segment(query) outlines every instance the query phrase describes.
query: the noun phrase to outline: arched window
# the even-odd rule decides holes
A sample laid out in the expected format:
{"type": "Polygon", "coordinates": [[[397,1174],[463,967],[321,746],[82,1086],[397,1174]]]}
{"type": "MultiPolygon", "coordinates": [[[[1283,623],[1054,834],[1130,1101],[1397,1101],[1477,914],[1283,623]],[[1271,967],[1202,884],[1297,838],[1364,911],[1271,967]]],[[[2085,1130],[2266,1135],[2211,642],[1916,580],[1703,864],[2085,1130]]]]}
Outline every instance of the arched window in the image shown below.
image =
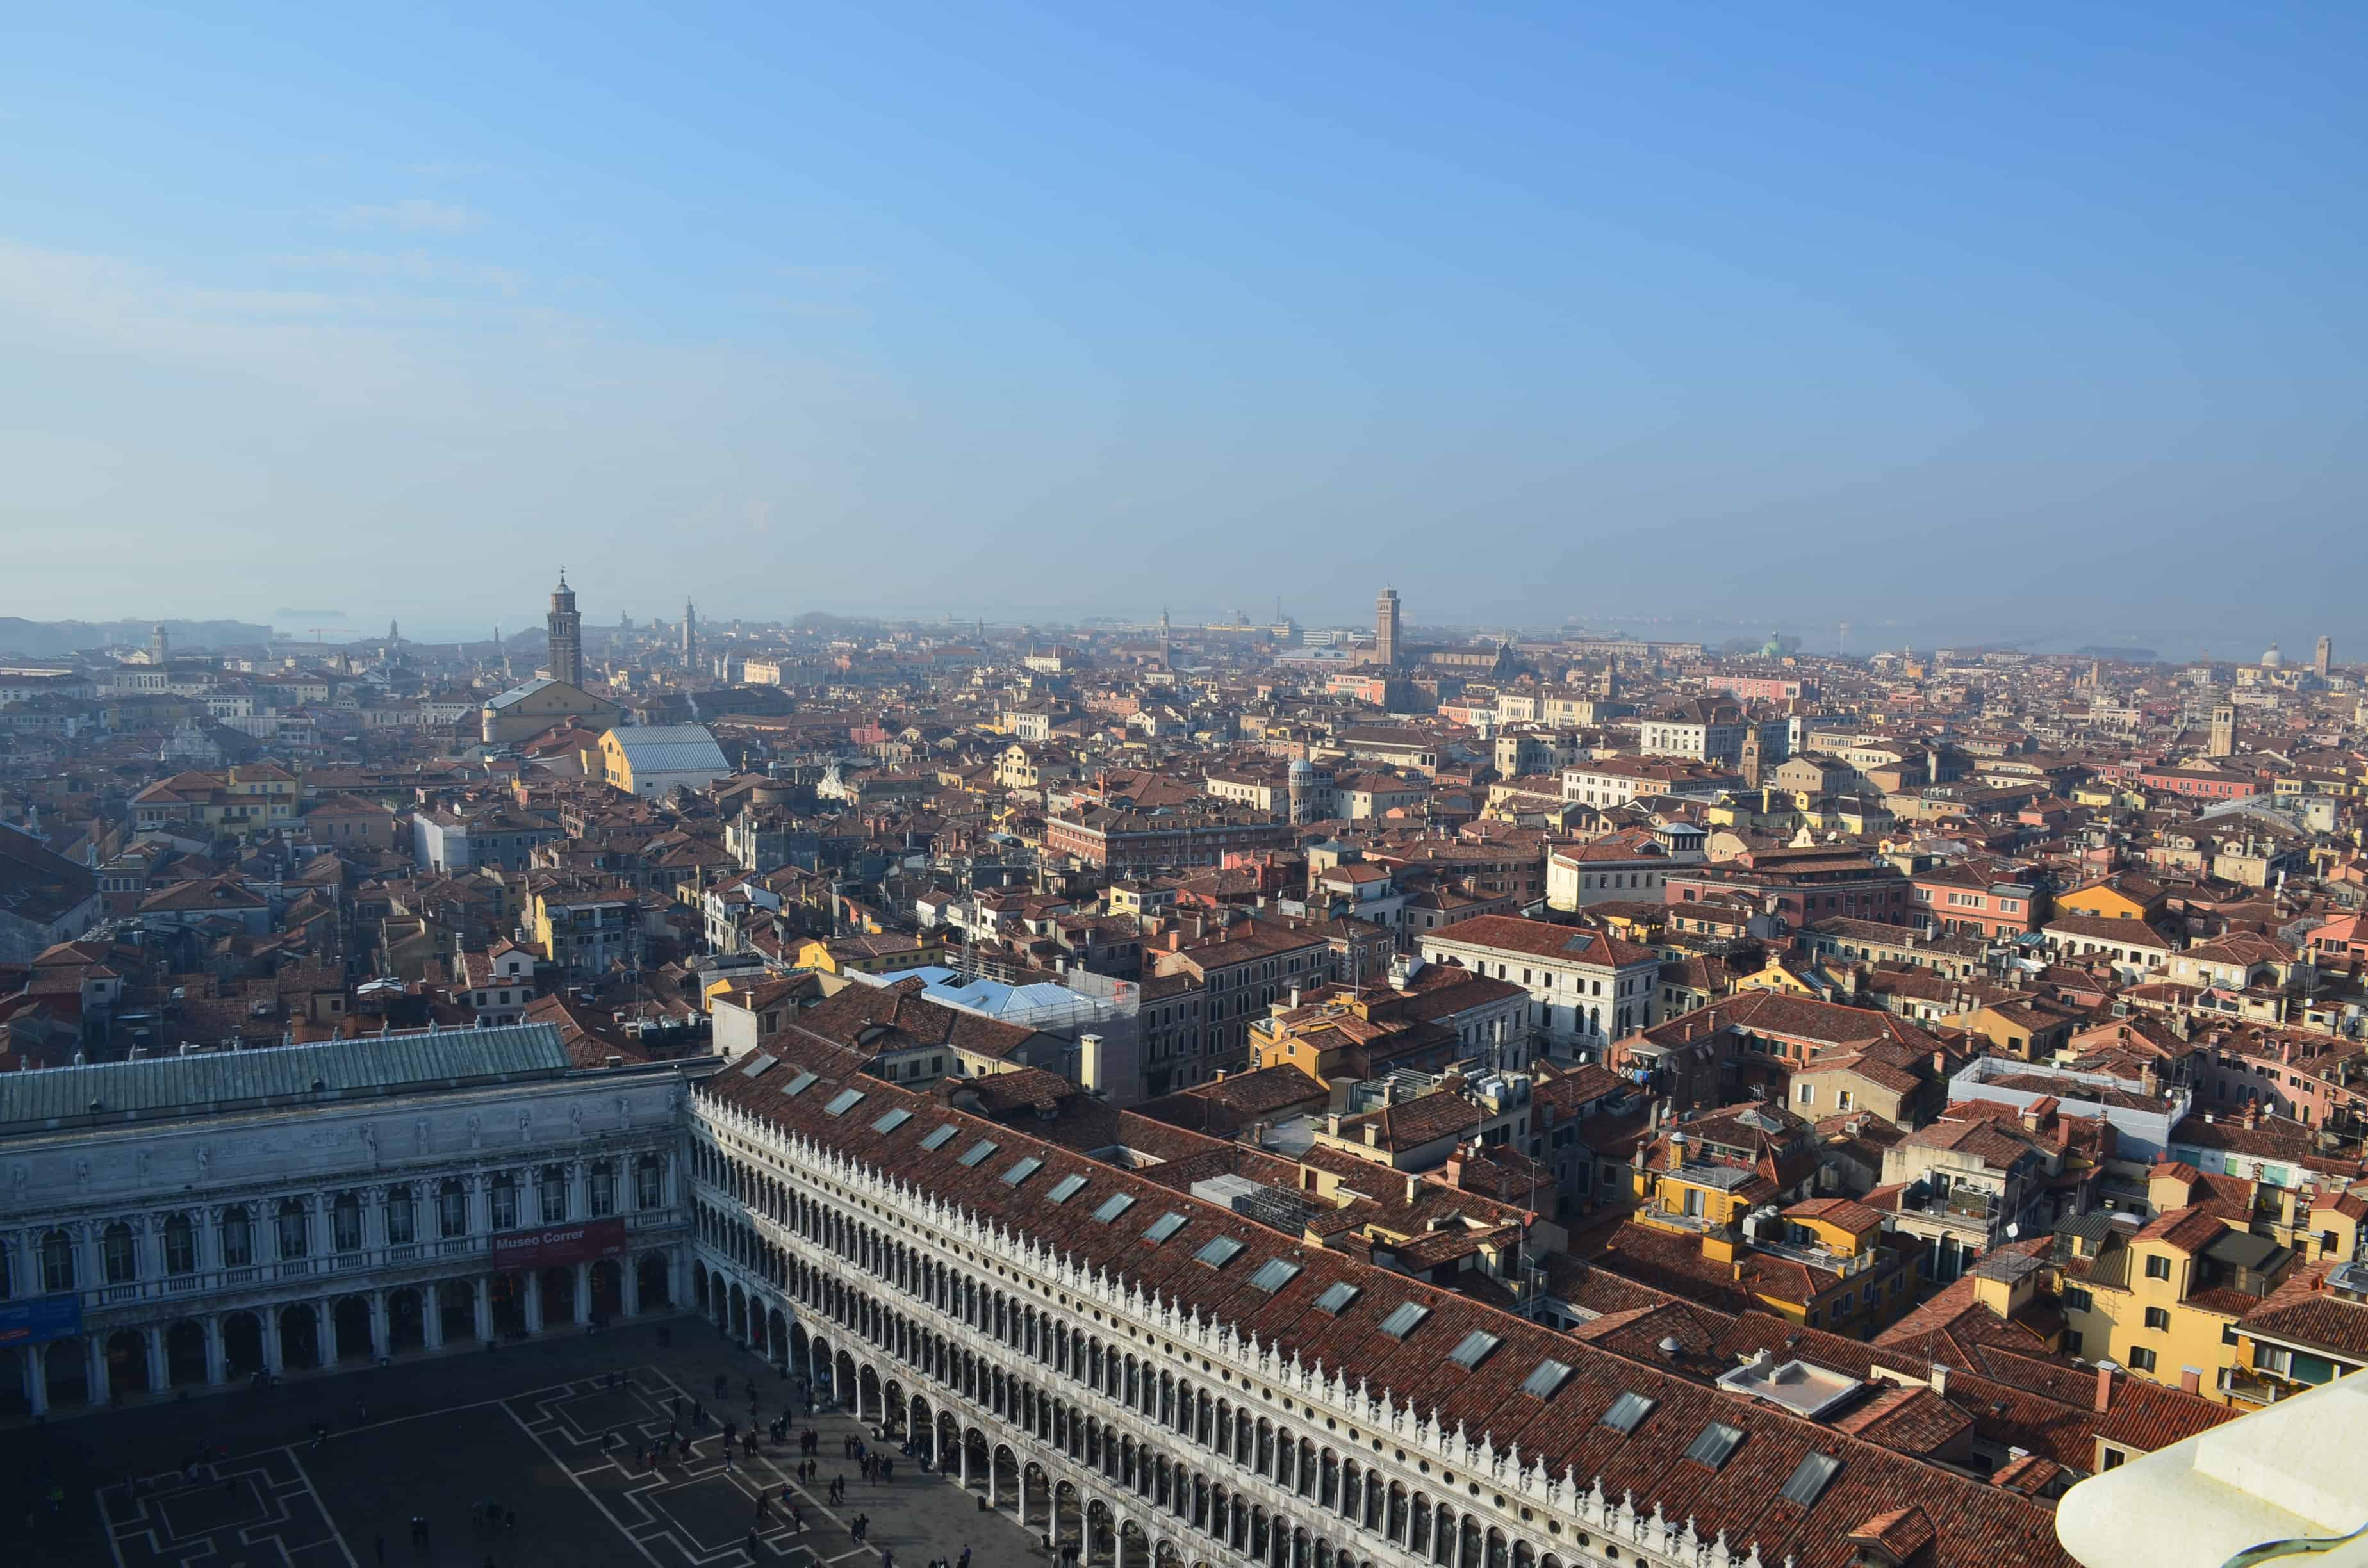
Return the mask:
{"type": "Polygon", "coordinates": [[[226,1208],[221,1221],[222,1262],[225,1267],[246,1267],[254,1264],[254,1215],[250,1208],[242,1205],[226,1208]]]}
{"type": "Polygon", "coordinates": [[[50,1292],[66,1291],[75,1289],[74,1248],[73,1241],[63,1229],[52,1229],[44,1234],[40,1243],[42,1284],[44,1290],[50,1292]]]}
{"type": "Polygon", "coordinates": [[[348,1191],[336,1195],[331,1208],[333,1252],[342,1254],[359,1251],[363,1244],[361,1207],[358,1194],[348,1191]]]}
{"type": "Polygon", "coordinates": [[[615,1164],[608,1160],[598,1160],[591,1165],[588,1175],[589,1212],[592,1217],[605,1217],[617,1212],[617,1173],[615,1164]]]}
{"type": "Polygon", "coordinates": [[[282,1200],[276,1218],[278,1258],[293,1259],[306,1256],[308,1253],[307,1216],[302,1200],[293,1198],[282,1200]]]}
{"type": "Polygon", "coordinates": [[[636,1206],[643,1210],[661,1207],[663,1199],[663,1159],[658,1153],[643,1153],[636,1165],[636,1206]]]}
{"type": "Polygon", "coordinates": [[[130,1284],[137,1280],[139,1269],[136,1238],[128,1223],[117,1222],[107,1227],[102,1237],[102,1256],[105,1282],[109,1285],[130,1284]]]}
{"type": "Polygon", "coordinates": [[[176,1213],[168,1217],[164,1225],[164,1250],[165,1273],[169,1276],[186,1276],[194,1272],[196,1267],[195,1230],[188,1215],[176,1213]]]}

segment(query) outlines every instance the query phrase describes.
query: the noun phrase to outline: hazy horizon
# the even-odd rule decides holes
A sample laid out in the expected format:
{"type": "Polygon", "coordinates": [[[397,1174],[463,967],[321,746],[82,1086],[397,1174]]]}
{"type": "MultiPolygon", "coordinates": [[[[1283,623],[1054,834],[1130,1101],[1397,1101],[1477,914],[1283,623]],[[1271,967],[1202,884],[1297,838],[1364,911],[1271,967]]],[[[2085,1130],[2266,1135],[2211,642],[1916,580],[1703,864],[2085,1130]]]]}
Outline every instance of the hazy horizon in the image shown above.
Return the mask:
{"type": "Polygon", "coordinates": [[[1786,630],[1825,653],[1846,619],[1851,647],[2032,638],[2236,658],[2332,634],[2339,660],[2368,651],[2355,585],[2368,561],[2361,185],[2368,14],[2343,7],[2034,6],[1959,14],[1869,6],[1430,10],[1324,5],[1193,11],[525,7],[468,17],[267,7],[233,24],[97,5],[19,17],[0,72],[0,617],[242,619],[292,629],[279,607],[336,605],[359,634],[397,619],[421,637],[536,624],[563,563],[591,620],[839,613],[1042,621],[1156,612],[1359,624],[1387,581],[1425,625],[1786,630]]]}

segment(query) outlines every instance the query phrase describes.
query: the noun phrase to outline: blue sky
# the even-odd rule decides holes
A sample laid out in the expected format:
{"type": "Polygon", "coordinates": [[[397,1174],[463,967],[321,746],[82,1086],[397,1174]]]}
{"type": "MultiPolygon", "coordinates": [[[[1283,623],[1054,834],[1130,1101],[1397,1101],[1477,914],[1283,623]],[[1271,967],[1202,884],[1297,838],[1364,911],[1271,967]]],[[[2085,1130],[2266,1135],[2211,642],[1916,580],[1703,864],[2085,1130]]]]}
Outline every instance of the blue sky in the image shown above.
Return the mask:
{"type": "Polygon", "coordinates": [[[1155,608],[1356,617],[1394,580],[1415,618],[1530,624],[1700,619],[2059,634],[2180,647],[2327,631],[2363,648],[2362,136],[2368,13],[2354,6],[1666,6],[262,7],[203,16],[91,4],[15,17],[0,78],[0,615],[247,615],[307,605],[433,627],[527,622],[563,559],[594,619],[668,612],[690,593],[715,617],[856,609],[1005,618],[1155,608]]]}

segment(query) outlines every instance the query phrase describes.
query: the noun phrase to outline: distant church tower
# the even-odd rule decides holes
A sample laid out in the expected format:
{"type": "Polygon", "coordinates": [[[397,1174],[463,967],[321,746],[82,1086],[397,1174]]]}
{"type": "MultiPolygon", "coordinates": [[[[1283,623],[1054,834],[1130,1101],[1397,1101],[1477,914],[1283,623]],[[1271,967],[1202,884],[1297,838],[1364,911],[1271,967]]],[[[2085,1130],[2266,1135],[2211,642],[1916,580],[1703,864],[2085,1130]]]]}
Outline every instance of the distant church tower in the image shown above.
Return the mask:
{"type": "Polygon", "coordinates": [[[563,568],[558,585],[552,593],[548,619],[549,663],[552,679],[572,685],[581,685],[583,676],[581,618],[573,591],[567,585],[563,568]]]}
{"type": "Polygon", "coordinates": [[[152,626],[152,639],[150,650],[151,664],[162,667],[169,662],[169,637],[165,626],[160,623],[152,626]]]}
{"type": "Polygon", "coordinates": [[[2329,636],[2322,635],[2317,639],[2314,660],[2314,672],[2318,680],[2325,682],[2328,679],[2331,670],[2332,643],[2329,636]]]}
{"type": "Polygon", "coordinates": [[[1740,770],[1746,788],[1756,790],[1761,785],[1762,756],[1758,722],[1747,716],[1740,758],[1740,770]]]}
{"type": "Polygon", "coordinates": [[[1159,623],[1160,653],[1159,664],[1162,669],[1172,669],[1171,632],[1168,610],[1163,607],[1159,623]]]}
{"type": "Polygon", "coordinates": [[[2226,757],[2234,755],[2235,709],[2230,705],[2217,705],[2211,711],[2207,756],[2214,757],[2226,757]]]}
{"type": "Polygon", "coordinates": [[[1401,610],[1397,592],[1394,587],[1383,587],[1378,596],[1376,607],[1376,661],[1385,668],[1397,668],[1400,659],[1401,610]]]}
{"type": "Polygon", "coordinates": [[[697,650],[697,639],[695,608],[688,597],[685,606],[681,636],[681,656],[686,674],[689,673],[695,665],[697,650]]]}

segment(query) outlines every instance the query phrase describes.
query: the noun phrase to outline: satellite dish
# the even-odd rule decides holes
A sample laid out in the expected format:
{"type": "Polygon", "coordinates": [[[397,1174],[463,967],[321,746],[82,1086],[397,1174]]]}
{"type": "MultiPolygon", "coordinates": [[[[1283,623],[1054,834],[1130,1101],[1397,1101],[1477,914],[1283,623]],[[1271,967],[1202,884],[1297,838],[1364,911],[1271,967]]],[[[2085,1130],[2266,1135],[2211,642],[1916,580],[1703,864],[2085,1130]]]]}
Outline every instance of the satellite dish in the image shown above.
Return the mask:
{"type": "Polygon", "coordinates": [[[2019,1221],[2009,1224],[2006,1229],[2007,1237],[2010,1242],[2019,1238],[2020,1229],[2019,1221]]]}

